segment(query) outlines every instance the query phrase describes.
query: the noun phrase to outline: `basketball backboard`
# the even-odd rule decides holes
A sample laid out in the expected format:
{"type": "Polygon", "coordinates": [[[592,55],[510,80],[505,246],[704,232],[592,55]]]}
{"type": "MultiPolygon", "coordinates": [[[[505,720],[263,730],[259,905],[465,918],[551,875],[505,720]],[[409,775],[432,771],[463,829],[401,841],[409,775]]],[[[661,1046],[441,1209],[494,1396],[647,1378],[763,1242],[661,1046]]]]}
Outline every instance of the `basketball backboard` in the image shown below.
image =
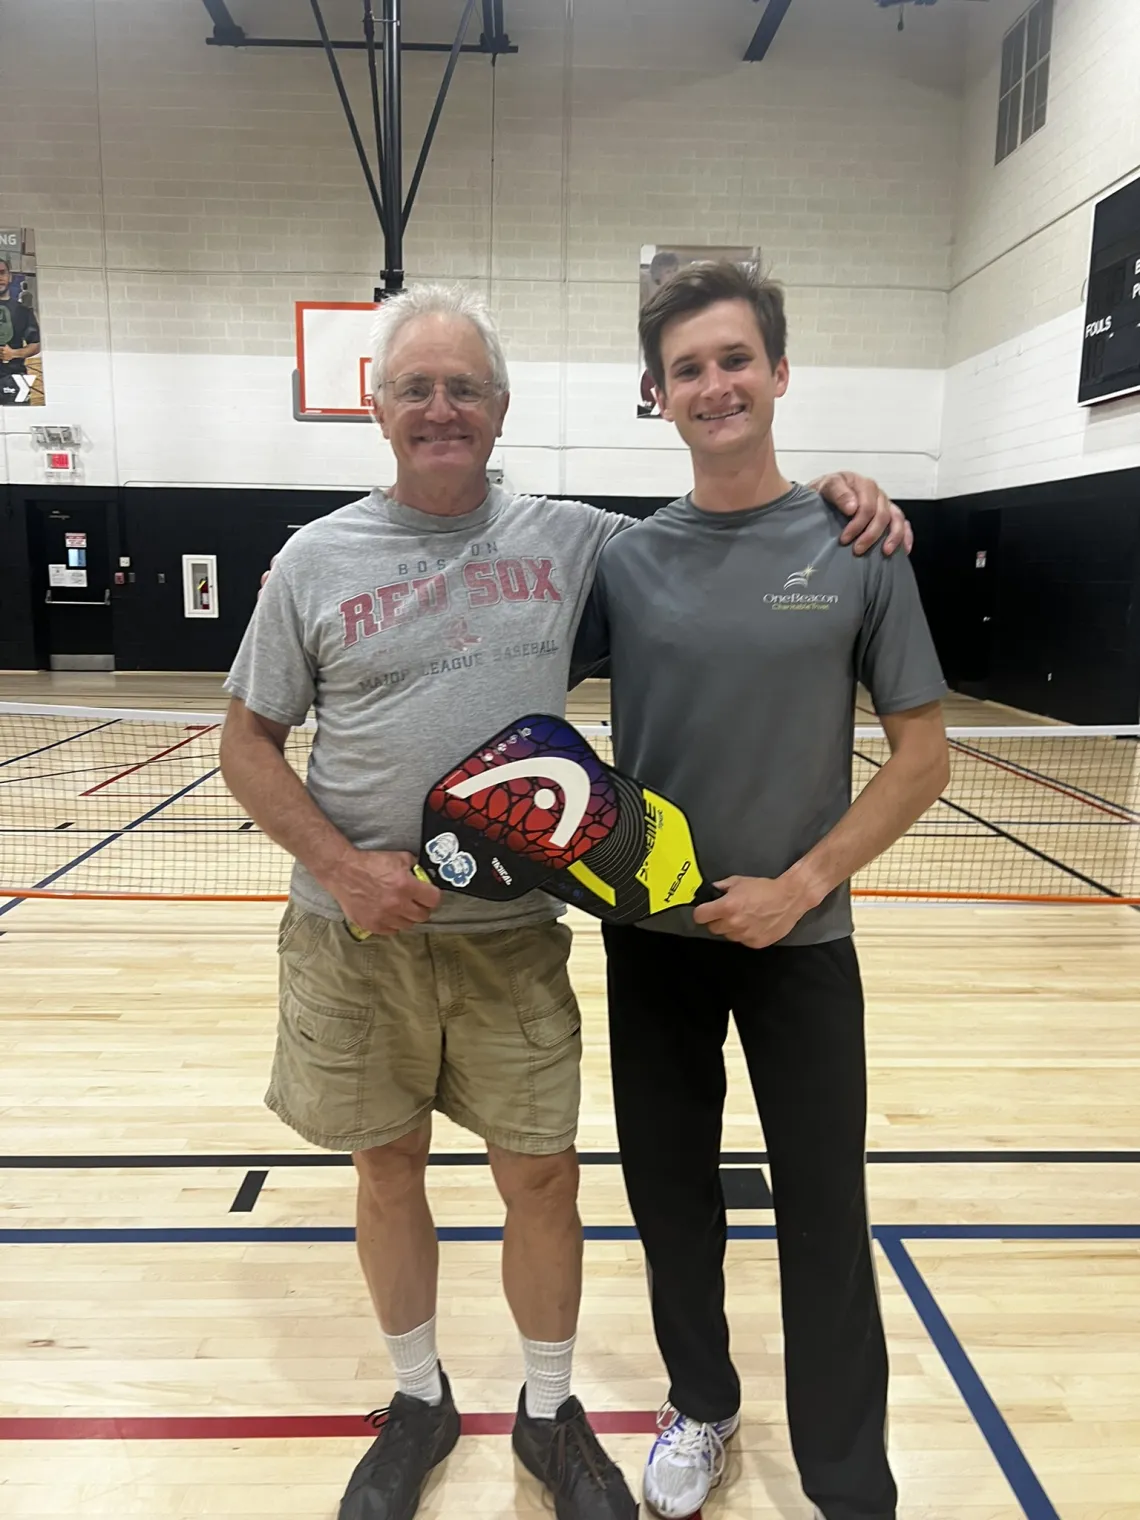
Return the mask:
{"type": "Polygon", "coordinates": [[[294,418],[303,421],[341,420],[369,421],[369,372],[371,361],[371,331],[376,309],[375,303],[297,302],[295,308],[297,367],[294,376],[294,418]]]}

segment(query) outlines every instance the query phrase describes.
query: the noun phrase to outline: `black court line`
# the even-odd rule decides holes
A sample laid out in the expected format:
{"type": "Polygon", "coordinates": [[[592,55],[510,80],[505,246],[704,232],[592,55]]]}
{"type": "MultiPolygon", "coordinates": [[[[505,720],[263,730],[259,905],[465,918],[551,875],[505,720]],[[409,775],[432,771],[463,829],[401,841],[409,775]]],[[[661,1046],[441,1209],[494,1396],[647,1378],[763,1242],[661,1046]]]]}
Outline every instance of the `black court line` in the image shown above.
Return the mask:
{"type": "MultiPolygon", "coordinates": [[[[80,854],[36,883],[27,891],[42,891],[68,873],[143,824],[219,773],[220,767],[215,767],[141,815],[123,828],[112,832],[80,854]]],[[[0,917],[29,900],[23,897],[14,897],[0,905],[0,917]]]]}
{"type": "Polygon", "coordinates": [[[51,781],[78,777],[82,778],[96,777],[112,769],[112,765],[102,765],[91,764],[66,770],[18,776],[0,781],[1,786],[20,786],[37,781],[51,781]]]}
{"type": "MultiPolygon", "coordinates": [[[[352,1162],[351,1154],[338,1152],[297,1153],[137,1154],[111,1155],[0,1155],[0,1170],[117,1170],[239,1169],[245,1171],[280,1167],[295,1168],[350,1167],[352,1162]]],[[[873,1150],[867,1153],[867,1164],[912,1165],[989,1165],[1010,1164],[1065,1165],[1140,1164],[1140,1150],[1019,1150],[985,1149],[975,1150],[873,1150]]],[[[482,1150],[429,1154],[428,1165],[442,1167],[487,1167],[489,1158],[482,1150]]],[[[721,1166],[743,1166],[765,1164],[769,1161],[767,1150],[721,1152],[721,1166]]],[[[581,1165],[612,1166],[621,1163],[618,1151],[579,1152],[581,1165]]]]}
{"type": "Polygon", "coordinates": [[[252,1212],[268,1176],[267,1170],[252,1171],[247,1172],[230,1208],[231,1213],[248,1213],[252,1212]]]}
{"type": "Polygon", "coordinates": [[[774,1208],[774,1201],[768,1181],[760,1166],[729,1166],[720,1169],[720,1177],[725,1206],[727,1209],[769,1211],[774,1208]]]}
{"type": "MultiPolygon", "coordinates": [[[[755,1210],[768,1211],[774,1209],[774,1202],[767,1179],[759,1166],[729,1166],[721,1169],[720,1175],[726,1207],[735,1210],[755,1210]]],[[[230,1213],[252,1213],[269,1175],[268,1170],[251,1170],[246,1173],[230,1207],[230,1213]]]]}
{"type": "MultiPolygon", "coordinates": [[[[50,751],[105,728],[116,724],[121,720],[113,719],[95,725],[91,728],[17,755],[0,760],[0,769],[28,758],[50,751]]],[[[0,718],[16,716],[16,714],[0,713],[0,718]]],[[[33,718],[41,716],[36,714],[24,714],[33,718]]]]}
{"type": "MultiPolygon", "coordinates": [[[[938,799],[938,804],[990,830],[993,835],[1013,844],[1043,862],[1094,889],[1101,895],[1117,898],[1124,896],[1121,892],[1102,883],[1029,844],[998,825],[943,796],[938,799]]],[[[876,761],[856,750],[855,756],[879,770],[885,762],[876,761]]],[[[1132,904],[1135,912],[1140,910],[1132,904]]]]}
{"type": "MultiPolygon", "coordinates": [[[[188,827],[178,826],[164,826],[156,828],[148,828],[145,832],[148,838],[165,835],[200,835],[208,838],[217,835],[230,835],[234,830],[233,823],[224,826],[208,827],[197,825],[188,827]]],[[[75,827],[73,822],[51,826],[0,828],[0,837],[17,837],[41,835],[75,827]]],[[[101,838],[109,831],[105,828],[82,827],[74,829],[75,837],[88,837],[101,838]]]]}

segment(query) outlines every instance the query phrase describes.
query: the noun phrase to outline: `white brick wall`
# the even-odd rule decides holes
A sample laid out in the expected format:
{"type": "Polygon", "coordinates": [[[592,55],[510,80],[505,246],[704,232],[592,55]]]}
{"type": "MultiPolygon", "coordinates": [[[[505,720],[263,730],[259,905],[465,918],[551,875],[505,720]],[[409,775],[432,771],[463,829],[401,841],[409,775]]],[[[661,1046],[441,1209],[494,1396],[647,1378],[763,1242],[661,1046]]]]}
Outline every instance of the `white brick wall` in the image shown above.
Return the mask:
{"type": "Polygon", "coordinates": [[[1140,397],[1089,410],[1077,406],[1082,324],[1094,204],[1100,196],[1140,170],[1140,5],[1110,0],[1056,0],[1047,125],[999,165],[994,164],[1001,38],[1025,8],[1028,0],[992,0],[988,7],[971,7],[956,234],[949,307],[946,411],[938,489],[940,495],[1140,465],[1140,397]]]}
{"type": "MultiPolygon", "coordinates": [[[[993,165],[1000,39],[1028,0],[914,10],[903,37],[869,0],[796,0],[764,66],[738,61],[759,12],[734,0],[577,0],[568,26],[564,0],[512,0],[506,15],[519,57],[461,60],[408,232],[405,260],[412,277],[457,277],[488,291],[500,315],[517,390],[504,450],[509,477],[521,488],[656,493],[685,487],[688,467],[669,429],[633,418],[636,249],[648,239],[759,244],[788,292],[794,384],[778,425],[788,469],[803,475],[840,461],[875,469],[897,494],[942,494],[1140,463],[1140,400],[1085,412],[1075,402],[1088,241],[1095,197],[1140,167],[1140,0],[1056,0],[1048,125],[1000,166],[993,165]]],[[[294,424],[290,412],[294,299],[368,300],[383,261],[382,243],[322,54],[207,49],[208,20],[199,0],[6,0],[0,25],[0,222],[36,227],[50,405],[36,418],[0,411],[3,478],[35,479],[39,467],[25,436],[30,421],[80,423],[84,479],[357,484],[390,467],[378,437],[363,427],[294,424]]],[[[404,55],[406,181],[444,65],[440,56],[404,55]]],[[[234,0],[234,12],[252,34],[313,34],[306,0],[234,0]]],[[[449,37],[459,0],[419,0],[407,20],[410,38],[449,37]]],[[[341,58],[364,131],[371,122],[363,57],[341,58]]],[[[329,4],[333,32],[356,33],[358,6],[329,4]]]]}
{"type": "Polygon", "coordinates": [[[1079,354],[1084,314],[1078,310],[1056,318],[1026,334],[953,366],[946,376],[946,398],[938,495],[947,496],[1135,467],[1140,463],[1140,398],[1125,398],[1090,409],[1076,406],[1077,370],[1073,356],[1079,354]]]}
{"type": "MultiPolygon", "coordinates": [[[[735,0],[653,0],[653,5],[578,0],[568,27],[564,0],[514,0],[507,18],[519,57],[461,60],[408,231],[405,260],[412,277],[455,276],[488,289],[502,316],[510,360],[536,383],[550,415],[512,436],[518,486],[648,492],[687,483],[687,468],[666,430],[633,418],[637,248],[652,239],[760,244],[788,289],[794,368],[795,457],[827,462],[836,416],[832,375],[845,366],[855,415],[891,400],[891,427],[863,446],[894,490],[932,491],[937,440],[930,435],[929,398],[942,394],[958,107],[942,46],[957,24],[933,12],[925,36],[912,29],[902,46],[871,5],[857,18],[846,0],[799,0],[765,66],[739,61],[759,13],[735,0]],[[583,400],[593,373],[602,407],[583,400]]],[[[209,22],[199,0],[5,0],[0,65],[0,205],[5,220],[34,226],[38,235],[49,405],[36,421],[78,421],[93,441],[83,456],[86,480],[153,479],[327,481],[334,447],[342,483],[367,478],[377,446],[366,429],[292,423],[289,397],[294,299],[369,299],[383,260],[381,241],[323,55],[206,48],[209,22]]],[[[410,176],[444,59],[405,54],[405,183],[410,176]]],[[[314,34],[304,0],[234,0],[234,14],[251,34],[314,34]]],[[[459,13],[458,0],[410,6],[409,37],[445,38],[459,13]]],[[[0,414],[13,479],[36,467],[21,434],[29,419],[0,414]]],[[[371,123],[364,58],[340,55],[363,129],[371,123]]],[[[329,4],[333,32],[357,34],[359,6],[329,4]]]]}

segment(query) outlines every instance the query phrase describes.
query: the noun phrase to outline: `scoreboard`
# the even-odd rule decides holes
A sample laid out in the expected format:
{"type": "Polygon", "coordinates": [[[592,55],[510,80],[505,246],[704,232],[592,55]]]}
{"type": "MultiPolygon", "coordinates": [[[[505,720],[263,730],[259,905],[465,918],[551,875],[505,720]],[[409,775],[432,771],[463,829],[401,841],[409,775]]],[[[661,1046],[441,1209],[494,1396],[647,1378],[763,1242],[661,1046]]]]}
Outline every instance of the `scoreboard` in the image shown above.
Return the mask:
{"type": "Polygon", "coordinates": [[[1078,400],[1080,404],[1094,404],[1140,390],[1140,178],[1100,202],[1095,210],[1078,400]]]}

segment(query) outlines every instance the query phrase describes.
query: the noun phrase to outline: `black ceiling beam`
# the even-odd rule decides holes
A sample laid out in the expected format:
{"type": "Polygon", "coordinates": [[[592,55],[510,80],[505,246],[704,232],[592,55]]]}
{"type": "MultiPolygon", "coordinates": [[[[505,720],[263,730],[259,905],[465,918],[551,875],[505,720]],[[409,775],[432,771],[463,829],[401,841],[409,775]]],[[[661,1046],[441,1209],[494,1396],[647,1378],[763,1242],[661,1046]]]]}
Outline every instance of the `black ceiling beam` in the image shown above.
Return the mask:
{"type": "Polygon", "coordinates": [[[480,41],[480,50],[495,56],[501,53],[514,53],[518,51],[517,47],[512,46],[505,30],[503,7],[503,0],[482,0],[482,15],[483,29],[480,41]]]}
{"type": "MultiPolygon", "coordinates": [[[[248,37],[238,29],[240,35],[235,38],[213,36],[206,39],[207,45],[214,46],[252,48],[323,49],[323,43],[318,39],[262,38],[248,37]]],[[[451,43],[420,43],[403,41],[400,51],[442,54],[449,54],[453,51],[451,43]]],[[[508,42],[499,47],[487,48],[479,44],[466,44],[460,48],[461,53],[474,54],[501,53],[518,54],[519,47],[508,42]]],[[[367,51],[367,43],[362,41],[332,39],[330,45],[334,51],[367,51]]],[[[383,50],[378,39],[377,51],[383,50]]]]}
{"type": "Polygon", "coordinates": [[[766,56],[784,18],[793,0],[768,0],[767,8],[744,54],[745,61],[762,61],[766,56]]]}
{"type": "Polygon", "coordinates": [[[245,37],[245,33],[233,19],[228,10],[226,0],[202,0],[214,26],[214,39],[217,45],[240,45],[245,37]]]}

